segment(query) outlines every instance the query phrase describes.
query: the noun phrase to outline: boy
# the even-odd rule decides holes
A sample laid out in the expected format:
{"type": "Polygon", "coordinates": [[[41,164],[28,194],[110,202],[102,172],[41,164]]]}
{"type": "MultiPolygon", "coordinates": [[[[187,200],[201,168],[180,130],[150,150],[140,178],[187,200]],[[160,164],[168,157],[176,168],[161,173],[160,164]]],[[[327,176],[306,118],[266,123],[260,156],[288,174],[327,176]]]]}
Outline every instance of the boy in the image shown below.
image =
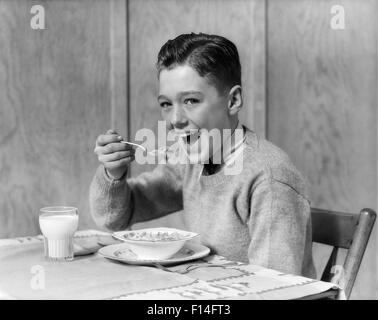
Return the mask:
{"type": "Polygon", "coordinates": [[[242,261],[294,274],[315,277],[312,255],[310,208],[303,179],[284,152],[269,142],[258,137],[254,132],[239,124],[238,113],[243,104],[241,81],[241,69],[237,49],[232,42],[220,36],[190,33],[181,35],[165,44],[158,55],[159,102],[164,120],[181,137],[190,157],[197,153],[200,163],[174,164],[160,164],[153,171],[144,173],[135,178],[125,179],[129,163],[135,159],[134,150],[129,145],[120,143],[121,138],[113,129],[97,138],[95,151],[102,165],[98,169],[90,187],[90,201],[91,213],[98,225],[114,230],[126,229],[135,223],[160,217],[183,209],[186,229],[201,234],[201,242],[211,248],[213,252],[232,260],[242,261]],[[233,139],[230,147],[226,146],[225,139],[215,139],[214,144],[204,143],[195,150],[191,150],[209,138],[205,130],[230,131],[234,133],[238,130],[243,132],[242,139],[233,139]],[[243,160],[239,174],[225,174],[228,164],[225,154],[230,158],[243,160]],[[218,162],[214,161],[214,154],[219,155],[219,148],[224,151],[218,162]]]}

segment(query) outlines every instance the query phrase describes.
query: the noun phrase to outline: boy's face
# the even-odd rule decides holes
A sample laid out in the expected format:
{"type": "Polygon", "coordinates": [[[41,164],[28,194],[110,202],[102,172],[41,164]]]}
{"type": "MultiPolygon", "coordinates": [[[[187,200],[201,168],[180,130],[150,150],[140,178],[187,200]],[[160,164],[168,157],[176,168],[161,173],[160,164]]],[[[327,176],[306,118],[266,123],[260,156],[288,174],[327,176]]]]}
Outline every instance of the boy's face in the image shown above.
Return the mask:
{"type": "MultiPolygon", "coordinates": [[[[187,64],[181,66],[177,66],[170,70],[164,69],[160,72],[159,79],[159,91],[158,102],[162,109],[162,113],[163,119],[171,125],[179,135],[185,136],[186,134],[195,132],[201,129],[206,129],[209,131],[213,129],[217,129],[221,130],[230,128],[230,123],[228,111],[228,93],[220,94],[215,86],[209,82],[206,78],[200,76],[197,71],[187,64]]],[[[192,144],[197,139],[196,134],[192,134],[185,142],[192,144]]]]}

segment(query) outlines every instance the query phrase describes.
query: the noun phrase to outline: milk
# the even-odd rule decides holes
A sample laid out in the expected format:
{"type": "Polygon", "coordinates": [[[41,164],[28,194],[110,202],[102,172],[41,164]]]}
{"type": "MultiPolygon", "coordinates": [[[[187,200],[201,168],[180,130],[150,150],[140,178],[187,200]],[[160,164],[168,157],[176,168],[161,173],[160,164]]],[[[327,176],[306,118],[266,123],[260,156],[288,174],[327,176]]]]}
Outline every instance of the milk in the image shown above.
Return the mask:
{"type": "Polygon", "coordinates": [[[67,260],[73,259],[73,236],[78,226],[78,215],[73,215],[56,214],[52,215],[41,215],[39,218],[40,228],[42,232],[45,237],[45,256],[49,258],[67,260]]]}

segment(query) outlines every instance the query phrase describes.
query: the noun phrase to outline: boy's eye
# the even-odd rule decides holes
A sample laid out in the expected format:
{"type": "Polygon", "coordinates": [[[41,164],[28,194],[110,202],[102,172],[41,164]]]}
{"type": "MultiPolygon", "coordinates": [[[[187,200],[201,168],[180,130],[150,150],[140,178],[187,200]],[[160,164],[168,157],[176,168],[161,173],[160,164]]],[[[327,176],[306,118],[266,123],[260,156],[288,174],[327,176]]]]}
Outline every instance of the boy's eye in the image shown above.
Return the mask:
{"type": "Polygon", "coordinates": [[[170,104],[167,102],[161,102],[160,105],[161,108],[167,108],[170,104]]]}
{"type": "Polygon", "coordinates": [[[184,103],[189,105],[193,105],[194,104],[199,103],[199,100],[194,98],[187,98],[189,99],[185,99],[184,103]]]}

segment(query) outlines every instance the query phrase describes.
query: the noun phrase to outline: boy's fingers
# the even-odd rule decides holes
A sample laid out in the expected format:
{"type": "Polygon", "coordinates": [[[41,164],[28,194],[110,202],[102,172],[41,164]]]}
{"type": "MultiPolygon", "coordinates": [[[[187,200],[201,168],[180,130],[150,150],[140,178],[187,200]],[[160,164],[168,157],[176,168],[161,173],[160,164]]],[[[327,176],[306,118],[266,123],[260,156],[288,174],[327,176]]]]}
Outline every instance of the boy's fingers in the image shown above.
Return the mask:
{"type": "Polygon", "coordinates": [[[102,153],[104,154],[108,154],[120,151],[126,151],[135,152],[135,150],[129,145],[121,143],[110,143],[103,147],[102,153]]]}
{"type": "Polygon", "coordinates": [[[98,136],[96,143],[96,144],[100,146],[104,146],[110,143],[114,142],[118,142],[122,140],[123,140],[122,137],[116,134],[104,134],[106,135],[102,135],[98,136]]]}
{"type": "Polygon", "coordinates": [[[134,152],[132,151],[119,151],[121,152],[117,152],[110,154],[102,154],[98,156],[99,161],[103,163],[107,162],[111,162],[120,160],[125,158],[134,156],[134,152]]]}
{"type": "Polygon", "coordinates": [[[135,149],[134,149],[129,145],[121,143],[109,143],[108,145],[102,146],[97,145],[95,149],[94,148],[94,153],[99,155],[104,154],[112,154],[117,152],[124,151],[130,152],[130,154],[135,154],[135,149]]]}
{"type": "Polygon", "coordinates": [[[126,165],[130,164],[135,158],[135,156],[131,156],[126,158],[125,158],[115,161],[108,162],[104,163],[105,168],[108,169],[114,169],[119,168],[126,165]]]}

